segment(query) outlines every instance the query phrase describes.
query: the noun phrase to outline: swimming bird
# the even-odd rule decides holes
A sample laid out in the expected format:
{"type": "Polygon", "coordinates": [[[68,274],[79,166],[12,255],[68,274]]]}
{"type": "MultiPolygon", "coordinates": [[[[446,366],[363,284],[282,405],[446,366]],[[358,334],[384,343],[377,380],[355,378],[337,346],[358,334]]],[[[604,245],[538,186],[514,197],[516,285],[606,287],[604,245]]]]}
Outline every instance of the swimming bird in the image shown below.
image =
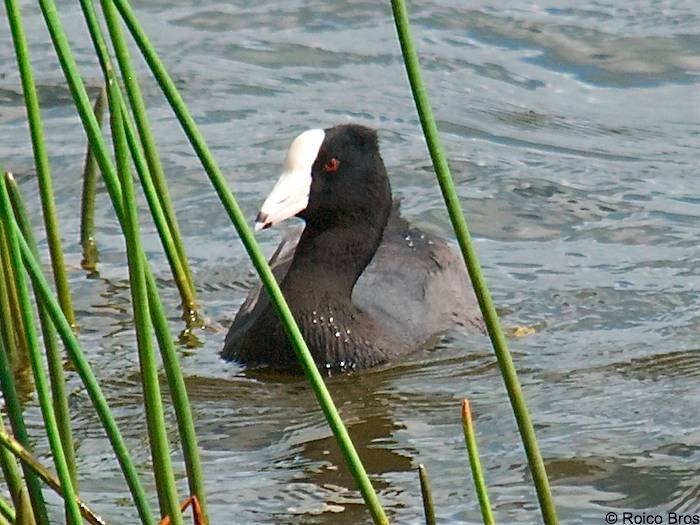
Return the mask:
{"type": "MultiPolygon", "coordinates": [[[[264,202],[256,219],[256,230],[268,228],[295,215],[306,221],[303,231],[283,240],[269,262],[317,365],[330,371],[344,371],[375,366],[417,349],[426,344],[435,335],[457,325],[472,333],[484,333],[484,324],[463,262],[444,239],[414,227],[401,217],[398,204],[392,200],[389,178],[379,151],[376,131],[357,124],[345,124],[326,129],[310,129],[296,137],[289,148],[281,177],[264,202]]],[[[259,283],[250,293],[235,317],[226,337],[221,357],[253,367],[265,366],[277,369],[297,369],[297,359],[265,291],[259,283]]]]}

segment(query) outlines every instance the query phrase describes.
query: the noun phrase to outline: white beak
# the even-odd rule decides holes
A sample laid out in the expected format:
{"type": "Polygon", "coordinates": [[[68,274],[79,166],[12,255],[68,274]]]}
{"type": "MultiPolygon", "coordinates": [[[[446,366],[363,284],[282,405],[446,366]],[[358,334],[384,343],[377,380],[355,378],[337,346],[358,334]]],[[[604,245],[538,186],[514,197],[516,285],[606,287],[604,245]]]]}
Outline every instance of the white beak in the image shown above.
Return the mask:
{"type": "Polygon", "coordinates": [[[267,228],[299,213],[307,208],[311,183],[311,176],[312,168],[325,137],[325,132],[321,129],[312,129],[304,132],[294,139],[288,151],[282,175],[264,202],[257,216],[255,226],[256,231],[267,228]]]}

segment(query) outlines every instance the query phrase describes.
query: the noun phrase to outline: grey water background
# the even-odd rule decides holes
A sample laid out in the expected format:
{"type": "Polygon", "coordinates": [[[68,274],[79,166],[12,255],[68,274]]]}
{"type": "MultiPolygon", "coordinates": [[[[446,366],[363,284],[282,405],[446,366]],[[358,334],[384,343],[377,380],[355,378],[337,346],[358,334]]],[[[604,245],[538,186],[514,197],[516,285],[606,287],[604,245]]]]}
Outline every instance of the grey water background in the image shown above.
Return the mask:
{"type": "MultiPolygon", "coordinates": [[[[602,523],[605,512],[700,513],[700,304],[699,289],[700,199],[697,180],[700,139],[700,2],[582,2],[550,0],[535,3],[492,0],[410,2],[415,36],[441,135],[486,274],[505,327],[532,326],[534,334],[509,340],[545,458],[562,523],[602,523]]],[[[406,217],[448,237],[451,232],[410,96],[389,7],[385,2],[304,2],[138,1],[133,5],[183,94],[245,212],[252,219],[277,176],[289,141],[301,130],[353,121],[379,128],[383,155],[406,217]]],[[[210,330],[196,332],[200,347],[180,347],[201,446],[213,523],[370,523],[369,517],[313,397],[302,378],[253,374],[218,359],[225,328],[256,279],[239,240],[162,96],[139,61],[144,90],[210,330]]],[[[481,523],[463,444],[458,403],[467,396],[472,402],[482,459],[498,523],[539,523],[535,496],[508,400],[487,338],[448,333],[433,347],[384,368],[330,379],[328,384],[393,523],[421,523],[422,512],[415,466],[425,463],[431,475],[440,523],[481,523]]],[[[99,276],[89,276],[79,266],[79,199],[85,138],[36,5],[22,2],[39,89],[64,243],[84,346],[142,471],[148,472],[149,458],[131,319],[123,239],[105,193],[98,197],[99,276]]],[[[127,491],[89,401],[76,376],[69,374],[82,497],[114,523],[137,521],[127,491]]],[[[0,27],[0,160],[17,175],[38,225],[40,212],[21,93],[6,22],[0,27]]],[[[92,96],[102,82],[76,2],[61,1],[58,6],[92,96]]],[[[142,232],[176,333],[181,329],[177,293],[151,222],[145,219],[142,232]]],[[[43,459],[49,460],[36,400],[31,396],[27,415],[43,459]]],[[[285,227],[257,235],[267,253],[272,253],[285,227]]],[[[180,452],[173,451],[184,498],[185,494],[180,452]]],[[[62,520],[59,500],[48,495],[56,521],[62,520]]],[[[177,433],[171,409],[167,411],[173,439],[177,433]]]]}

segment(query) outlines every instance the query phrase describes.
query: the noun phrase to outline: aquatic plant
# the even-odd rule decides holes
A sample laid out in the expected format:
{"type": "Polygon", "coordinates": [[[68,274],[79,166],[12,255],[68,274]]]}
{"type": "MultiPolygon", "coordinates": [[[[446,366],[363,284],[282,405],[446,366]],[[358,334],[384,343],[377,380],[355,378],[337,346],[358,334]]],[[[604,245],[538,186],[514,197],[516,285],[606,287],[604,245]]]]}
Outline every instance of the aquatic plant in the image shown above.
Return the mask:
{"type": "Polygon", "coordinates": [[[407,10],[404,0],[392,0],[392,7],[398,35],[411,88],[436,175],[449,215],[450,219],[480,306],[517,423],[533,477],[544,522],[548,524],[554,524],[558,521],[545,468],[527,406],[497,313],[479,263],[478,256],[472,242],[469,230],[439,138],[437,127],[428,98],[420,67],[418,56],[411,36],[407,10]]]}
{"type": "MultiPolygon", "coordinates": [[[[80,240],[83,251],[83,258],[80,265],[85,269],[93,271],[96,269],[99,257],[95,236],[95,226],[94,215],[97,184],[98,168],[91,145],[89,141],[86,150],[85,162],[83,174],[83,186],[81,198],[81,207],[80,240]]],[[[95,102],[93,109],[98,125],[101,129],[107,98],[106,90],[103,86],[95,102]]]]}
{"type": "Polygon", "coordinates": [[[483,474],[476,442],[476,438],[469,401],[465,399],[462,403],[462,419],[465,442],[467,448],[470,466],[482,515],[483,521],[485,525],[493,525],[495,522],[492,513],[486,485],[483,474]]]}
{"type": "MultiPolygon", "coordinates": [[[[357,452],[272,273],[237,202],[176,87],[127,0],[99,0],[110,39],[105,38],[92,0],[79,1],[104,77],[105,89],[92,107],[53,0],[37,0],[88,140],[82,203],[81,240],[84,268],[94,270],[98,266],[93,202],[99,170],[124,236],[153,473],[161,516],[169,523],[183,523],[181,499],[192,503],[199,523],[208,523],[207,502],[195,430],[180,363],[153,274],[141,245],[132,169],[136,171],[180,295],[187,327],[199,325],[194,283],[154,137],[121,25],[128,29],[191,144],[264,285],[288,335],[300,363],[375,523],[388,523],[388,519],[357,452]],[[156,352],[151,340],[155,334],[175,414],[190,492],[183,498],[177,493],[163,411],[156,352]],[[114,163],[101,125],[103,107],[108,106],[114,163]],[[119,69],[112,65],[110,43],[119,69]]],[[[0,500],[0,518],[11,522],[50,523],[40,486],[44,481],[63,497],[67,523],[81,523],[81,515],[92,523],[103,523],[80,499],[63,371],[63,358],[58,345],[59,338],[69,362],[83,383],[111,445],[142,523],[155,523],[142,482],[93,371],[80,346],[64,264],[39,106],[20,10],[16,0],[5,0],[25,100],[57,295],[53,293],[43,272],[19,188],[9,173],[0,180],[0,385],[13,437],[6,432],[0,419],[0,464],[12,501],[0,500]],[[15,379],[27,362],[30,367],[58,479],[33,458],[15,379]],[[44,368],[26,275],[33,286],[46,351],[49,379],[44,368]]],[[[517,377],[483,276],[438,138],[410,34],[404,1],[391,1],[402,50],[417,108],[446,205],[491,336],[529,459],[546,524],[557,522],[542,462],[517,377]]],[[[493,523],[481,471],[473,466],[478,459],[470,420],[465,420],[465,435],[485,523],[493,523]]],[[[427,524],[436,520],[426,469],[421,465],[419,470],[427,524]]]]}

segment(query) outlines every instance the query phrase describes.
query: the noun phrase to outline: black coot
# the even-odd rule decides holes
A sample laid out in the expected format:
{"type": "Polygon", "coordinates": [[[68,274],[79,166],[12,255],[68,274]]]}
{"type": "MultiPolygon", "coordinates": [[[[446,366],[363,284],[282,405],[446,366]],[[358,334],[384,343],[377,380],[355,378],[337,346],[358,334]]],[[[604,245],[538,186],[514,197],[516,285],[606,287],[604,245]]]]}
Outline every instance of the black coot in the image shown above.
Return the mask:
{"type": "MultiPolygon", "coordinates": [[[[302,232],[284,240],[270,260],[270,264],[316,362],[322,369],[341,370],[371,367],[418,348],[439,332],[458,325],[471,332],[484,333],[484,326],[463,262],[443,239],[417,229],[401,218],[397,204],[392,202],[389,180],[379,152],[376,131],[357,125],[341,125],[325,130],[315,129],[304,132],[294,140],[288,152],[282,176],[264,203],[257,218],[256,229],[266,228],[295,215],[305,220],[306,224],[302,232]]],[[[286,369],[297,368],[297,360],[265,292],[258,285],[249,295],[237,314],[226,337],[222,358],[249,365],[286,369]]]]}

